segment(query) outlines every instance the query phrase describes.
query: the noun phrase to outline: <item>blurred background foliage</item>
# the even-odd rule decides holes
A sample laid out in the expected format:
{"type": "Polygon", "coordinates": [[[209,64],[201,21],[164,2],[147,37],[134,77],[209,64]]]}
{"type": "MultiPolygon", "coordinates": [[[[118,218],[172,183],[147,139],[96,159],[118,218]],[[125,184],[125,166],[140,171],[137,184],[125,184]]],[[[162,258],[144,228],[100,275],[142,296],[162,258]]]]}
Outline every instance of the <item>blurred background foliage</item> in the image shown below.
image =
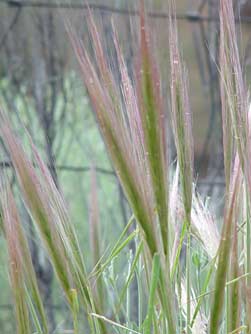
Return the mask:
{"type": "MultiPolygon", "coordinates": [[[[53,1],[25,0],[7,1],[1,0],[0,5],[0,102],[7,112],[23,142],[28,143],[25,126],[48,165],[56,184],[62,190],[71,213],[72,223],[76,226],[89,272],[93,267],[89,234],[91,170],[96,167],[101,243],[103,253],[114,243],[130,217],[130,212],[122,191],[112,169],[83,86],[75,58],[64,25],[64,20],[70,20],[87,46],[92,50],[85,21],[86,9],[73,9],[77,4],[84,5],[84,0],[71,0],[68,10],[52,8],[53,1]]],[[[221,113],[218,68],[219,41],[218,0],[176,0],[181,48],[188,68],[190,81],[190,97],[193,116],[195,155],[195,171],[198,181],[198,185],[205,196],[214,196],[218,212],[221,210],[220,201],[224,185],[221,128],[221,113]]],[[[137,37],[138,18],[135,12],[137,5],[136,1],[114,0],[88,0],[93,5],[95,16],[103,34],[107,57],[116,72],[116,65],[113,61],[114,49],[111,44],[111,18],[118,31],[128,68],[132,71],[137,61],[137,37]]],[[[64,305],[61,295],[54,284],[52,269],[37,239],[23,204],[19,203],[30,239],[30,244],[33,261],[51,324],[52,329],[61,324],[67,324],[67,309],[64,305]]],[[[168,24],[166,16],[166,0],[148,0],[148,11],[157,14],[150,17],[150,23],[153,28],[154,51],[159,60],[163,94],[166,98],[167,114],[169,109],[168,52],[168,24]]],[[[11,297],[8,285],[8,272],[6,264],[6,251],[3,238],[0,238],[0,323],[1,333],[14,333],[14,325],[11,297]]],[[[251,61],[251,6],[249,1],[234,0],[238,25],[240,47],[245,75],[249,81],[251,61]]],[[[7,154],[1,153],[0,165],[2,170],[8,173],[12,181],[12,188],[17,192],[15,179],[7,154]]],[[[67,7],[70,1],[59,0],[54,3],[67,7]]],[[[117,266],[125,265],[120,261],[117,266]]]]}

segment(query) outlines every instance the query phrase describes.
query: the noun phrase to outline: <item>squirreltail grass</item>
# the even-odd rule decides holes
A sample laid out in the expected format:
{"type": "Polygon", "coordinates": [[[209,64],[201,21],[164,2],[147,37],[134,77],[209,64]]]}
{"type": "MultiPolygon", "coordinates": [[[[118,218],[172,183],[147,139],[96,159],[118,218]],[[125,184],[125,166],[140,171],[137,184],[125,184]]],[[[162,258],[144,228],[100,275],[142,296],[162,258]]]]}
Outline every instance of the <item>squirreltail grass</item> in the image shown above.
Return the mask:
{"type": "MultiPolygon", "coordinates": [[[[42,241],[48,253],[58,278],[72,311],[76,312],[76,297],[72,298],[72,291],[76,288],[78,292],[78,297],[84,307],[91,311],[96,311],[94,296],[92,294],[86,272],[84,263],[74,229],[70,223],[64,201],[59,192],[46,165],[42,161],[35,147],[31,141],[31,146],[35,161],[35,166],[27,157],[21,145],[16,138],[6,118],[5,114],[1,111],[1,133],[11,158],[27,208],[39,232],[42,241]]],[[[91,327],[99,326],[96,330],[100,327],[104,329],[103,324],[93,324],[93,318],[89,317],[91,327]]]]}
{"type": "MultiPolygon", "coordinates": [[[[30,158],[15,135],[4,112],[0,111],[1,127],[1,137],[8,152],[18,181],[18,194],[25,204],[56,274],[57,280],[63,291],[72,314],[73,332],[79,334],[81,330],[80,322],[89,320],[88,334],[104,334],[110,332],[110,327],[119,333],[125,332],[149,334],[166,333],[209,334],[251,332],[251,299],[250,280],[251,257],[250,242],[251,175],[250,168],[251,156],[250,131],[251,113],[248,109],[248,95],[241,67],[232,1],[220,0],[220,52],[219,71],[221,94],[224,163],[225,175],[224,211],[222,220],[215,215],[211,206],[199,195],[194,179],[192,119],[188,95],[188,75],[180,51],[174,1],[170,0],[168,17],[170,86],[169,103],[172,112],[167,113],[160,70],[154,51],[154,38],[144,1],[140,1],[138,26],[139,30],[138,51],[132,73],[128,69],[115,20],[111,20],[110,44],[113,48],[114,59],[108,59],[103,37],[91,10],[87,14],[87,24],[92,46],[91,50],[82,42],[72,24],[66,20],[66,28],[79,64],[87,94],[108,153],[131,210],[132,217],[107,255],[103,253],[100,238],[101,229],[95,168],[91,172],[91,185],[89,218],[92,271],[88,274],[85,265],[87,255],[83,253],[61,191],[54,182],[49,169],[43,161],[31,138],[29,138],[31,154],[30,158]],[[131,316],[132,301],[130,287],[136,275],[136,290],[138,316],[134,323],[131,316]],[[171,165],[168,141],[174,135],[176,171],[171,165]],[[134,247],[123,261],[123,273],[116,274],[116,261],[120,261],[126,250],[133,242],[134,247]],[[174,134],[165,132],[169,121],[174,134]],[[84,308],[86,317],[81,317],[84,308]],[[131,230],[135,220],[136,228],[131,230]],[[118,73],[113,73],[116,66],[118,73]]],[[[47,321],[32,263],[26,235],[12,191],[4,180],[1,190],[1,196],[3,227],[7,243],[11,287],[15,305],[18,334],[28,334],[33,326],[39,333],[48,334],[47,321]]]]}

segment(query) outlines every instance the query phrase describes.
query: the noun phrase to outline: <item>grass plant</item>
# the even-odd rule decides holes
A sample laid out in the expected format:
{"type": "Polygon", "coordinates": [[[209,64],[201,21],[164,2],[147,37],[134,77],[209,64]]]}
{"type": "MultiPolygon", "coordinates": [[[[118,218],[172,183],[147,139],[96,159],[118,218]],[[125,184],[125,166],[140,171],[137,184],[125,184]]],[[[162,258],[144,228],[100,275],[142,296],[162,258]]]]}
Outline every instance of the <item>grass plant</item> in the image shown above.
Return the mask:
{"type": "MultiPolygon", "coordinates": [[[[79,65],[86,90],[109,156],[132,212],[132,217],[111,250],[103,254],[100,239],[100,222],[98,198],[98,190],[94,167],[91,176],[90,212],[89,216],[92,263],[93,270],[88,273],[86,267],[87,256],[82,251],[62,194],[55,184],[47,167],[30,137],[31,158],[24,150],[3,110],[0,113],[0,133],[17,177],[19,190],[18,195],[25,204],[55,273],[72,315],[72,333],[79,334],[84,323],[85,333],[99,334],[118,333],[216,334],[251,333],[250,244],[251,139],[249,101],[240,63],[232,1],[220,0],[220,67],[223,141],[225,176],[225,203],[222,224],[197,192],[194,178],[193,159],[192,116],[189,103],[189,76],[182,59],[179,45],[174,0],[169,0],[169,51],[170,87],[169,98],[171,113],[167,114],[160,71],[154,52],[154,44],[144,2],[140,1],[139,14],[139,49],[134,73],[129,73],[114,22],[112,38],[119,75],[115,74],[108,61],[103,40],[91,10],[87,18],[93,51],[91,55],[71,24],[66,21],[66,28],[79,65]],[[137,283],[137,321],[133,321],[131,315],[132,298],[130,287],[134,279],[137,283]],[[171,167],[168,141],[172,135],[174,139],[177,158],[175,170],[171,167]],[[125,264],[124,273],[118,272],[116,264],[122,260],[125,264]],[[134,242],[135,252],[130,251],[126,262],[124,252],[134,242]],[[168,128],[173,130],[173,134],[166,133],[168,128]]],[[[9,274],[18,334],[48,333],[48,325],[32,262],[25,230],[18,208],[17,199],[13,194],[5,174],[1,176],[1,204],[4,234],[9,258],[9,274]]]]}

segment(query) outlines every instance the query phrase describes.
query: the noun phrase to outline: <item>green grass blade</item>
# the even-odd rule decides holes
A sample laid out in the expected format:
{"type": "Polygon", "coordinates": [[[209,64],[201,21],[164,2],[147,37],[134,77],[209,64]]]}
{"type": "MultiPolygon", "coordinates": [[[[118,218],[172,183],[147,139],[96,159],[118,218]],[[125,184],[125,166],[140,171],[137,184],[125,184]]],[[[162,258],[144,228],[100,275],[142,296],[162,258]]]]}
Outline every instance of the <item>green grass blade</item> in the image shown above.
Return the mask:
{"type": "Polygon", "coordinates": [[[126,293],[133,278],[139,259],[140,256],[143,249],[143,242],[142,240],[139,244],[135,254],[135,256],[131,266],[130,271],[125,284],[120,295],[118,304],[116,307],[117,310],[119,310],[124,298],[126,293]]]}
{"type": "Polygon", "coordinates": [[[144,332],[144,334],[151,334],[151,327],[154,316],[154,309],[156,294],[158,283],[160,276],[160,258],[158,254],[155,254],[153,260],[152,271],[151,275],[150,288],[147,313],[143,326],[144,332]]]}

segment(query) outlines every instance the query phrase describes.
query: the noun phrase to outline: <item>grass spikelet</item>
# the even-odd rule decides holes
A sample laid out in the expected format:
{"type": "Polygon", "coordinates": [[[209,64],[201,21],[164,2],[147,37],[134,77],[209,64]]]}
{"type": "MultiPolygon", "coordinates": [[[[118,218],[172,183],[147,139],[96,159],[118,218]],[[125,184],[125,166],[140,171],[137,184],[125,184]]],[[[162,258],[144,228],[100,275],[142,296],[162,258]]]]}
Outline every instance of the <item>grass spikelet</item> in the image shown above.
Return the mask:
{"type": "MultiPolygon", "coordinates": [[[[96,311],[95,302],[91,292],[81,252],[73,226],[70,222],[64,202],[46,166],[42,161],[36,149],[31,142],[32,151],[35,159],[37,170],[27,157],[21,146],[15,137],[3,112],[1,114],[2,121],[1,130],[1,134],[9,153],[18,178],[21,190],[30,213],[37,227],[43,242],[47,250],[59,281],[63,289],[72,312],[75,312],[75,308],[72,304],[72,288],[77,288],[79,298],[83,306],[89,311],[96,311]]],[[[103,322],[96,325],[104,330],[103,322]]],[[[96,321],[90,317],[91,322],[96,321]]],[[[93,327],[95,324],[89,324],[93,327]]]]}
{"type": "Polygon", "coordinates": [[[37,167],[40,171],[45,181],[43,185],[45,192],[50,194],[49,200],[49,204],[53,209],[54,219],[57,224],[55,226],[57,230],[54,232],[58,233],[58,236],[65,254],[67,254],[67,263],[71,274],[70,276],[72,283],[78,286],[80,294],[85,305],[92,308],[92,298],[90,294],[87,277],[84,261],[80,247],[78,241],[74,227],[70,222],[70,219],[67,212],[66,205],[62,196],[57,188],[47,167],[40,157],[36,148],[32,142],[31,143],[32,151],[34,156],[37,167]]]}
{"type": "Polygon", "coordinates": [[[91,170],[91,189],[90,196],[89,215],[90,237],[91,248],[93,257],[93,267],[97,264],[100,258],[100,247],[99,226],[99,212],[98,208],[97,187],[97,183],[95,167],[94,166],[91,170]]]}
{"type": "Polygon", "coordinates": [[[210,258],[213,259],[216,255],[219,247],[220,241],[220,235],[216,221],[216,219],[211,213],[204,203],[202,199],[198,193],[194,193],[191,214],[191,229],[193,234],[201,241],[204,248],[210,258]]]}
{"type": "Polygon", "coordinates": [[[140,115],[144,133],[145,147],[149,168],[152,187],[156,204],[156,209],[159,221],[164,250],[167,257],[169,257],[168,228],[168,187],[167,178],[168,172],[165,130],[164,132],[165,122],[160,87],[160,78],[157,72],[157,68],[154,64],[151,52],[150,37],[148,31],[148,27],[145,20],[145,13],[144,2],[141,0],[140,20],[141,38],[140,61],[139,88],[140,115]]]}
{"type": "MultiPolygon", "coordinates": [[[[146,173],[143,161],[138,160],[138,152],[142,151],[142,147],[135,147],[130,138],[130,134],[127,128],[121,107],[116,86],[112,85],[112,79],[107,87],[107,82],[101,80],[87,52],[74,32],[68,27],[69,34],[83,75],[83,79],[86,87],[103,137],[108,151],[114,165],[116,171],[132,209],[144,235],[151,254],[154,254],[157,250],[157,245],[155,233],[151,220],[152,215],[151,200],[149,200],[149,185],[141,177],[142,173],[146,173]],[[128,155],[128,151],[136,153],[128,155]]],[[[95,49],[95,54],[99,54],[98,59],[101,57],[100,50],[95,49]]],[[[102,56],[102,66],[108,66],[102,56]]],[[[94,35],[99,39],[101,37],[94,35]]],[[[93,44],[96,46],[97,42],[93,44]]],[[[99,60],[97,64],[99,67],[99,60]]],[[[107,73],[108,69],[105,71],[107,73]]]]}
{"type": "MultiPolygon", "coordinates": [[[[246,225],[246,266],[245,270],[249,275],[250,269],[250,191],[251,187],[250,160],[251,156],[250,145],[250,114],[248,110],[248,100],[247,91],[243,77],[237,41],[234,11],[232,1],[221,1],[220,2],[220,63],[221,85],[222,118],[223,126],[224,161],[225,167],[227,202],[231,196],[230,175],[234,159],[232,157],[236,145],[238,156],[234,160],[238,159],[243,173],[244,187],[246,194],[247,206],[245,215],[246,225]]],[[[229,291],[228,324],[229,329],[233,331],[240,326],[239,319],[240,305],[239,286],[237,282],[229,291]]],[[[234,257],[231,262],[230,275],[234,276],[238,275],[238,266],[237,259],[238,251],[237,247],[238,243],[237,235],[233,237],[232,257],[234,257]]],[[[248,297],[247,302],[246,316],[248,322],[250,321],[248,305],[248,297]]],[[[248,285],[250,281],[248,277],[247,281],[248,285]]],[[[237,213],[239,209],[236,204],[237,213]]]]}
{"type": "MultiPolygon", "coordinates": [[[[210,209],[211,209],[203,200],[199,193],[198,193],[194,186],[192,198],[191,219],[191,232],[196,239],[201,243],[209,257],[212,259],[216,256],[220,241],[220,235],[217,224],[217,220],[212,213],[210,209]]],[[[178,187],[179,179],[179,170],[177,166],[175,173],[172,183],[170,199],[170,211],[175,232],[175,240],[174,244],[178,243],[181,236],[180,234],[184,234],[182,240],[184,239],[185,231],[185,227],[183,228],[179,227],[179,222],[184,220],[185,215],[181,195],[178,187]]],[[[177,250],[175,246],[173,248],[172,259],[177,250]]],[[[173,261],[170,262],[173,264],[173,261]]]]}
{"type": "Polygon", "coordinates": [[[178,41],[177,24],[175,19],[172,19],[171,14],[175,13],[173,1],[170,2],[169,32],[170,54],[171,80],[171,105],[174,135],[177,153],[182,189],[182,193],[184,204],[185,214],[187,222],[190,222],[191,207],[192,201],[193,162],[193,143],[191,119],[191,115],[188,97],[187,79],[187,75],[179,53],[178,41]]]}
{"type": "Polygon", "coordinates": [[[14,167],[17,174],[20,186],[25,199],[26,204],[40,232],[41,237],[44,242],[49,253],[55,269],[66,295],[69,293],[71,286],[67,269],[68,267],[65,261],[65,253],[63,249],[57,233],[56,232],[55,223],[52,219],[54,215],[45,195],[42,191],[42,186],[39,180],[34,167],[26,157],[26,155],[21,146],[13,134],[3,112],[1,112],[1,117],[2,121],[1,128],[1,135],[8,150],[14,167]]]}
{"type": "Polygon", "coordinates": [[[237,223],[240,215],[241,210],[240,208],[243,200],[242,197],[242,192],[243,186],[242,179],[243,175],[239,175],[241,168],[239,158],[236,154],[234,165],[234,170],[237,173],[236,178],[237,178],[236,182],[238,182],[236,185],[236,199],[234,207],[233,216],[233,221],[231,251],[230,266],[229,271],[228,280],[232,282],[227,290],[228,296],[228,303],[227,307],[228,315],[228,331],[232,332],[241,326],[240,315],[241,317],[241,304],[240,287],[240,283],[238,279],[241,275],[241,272],[239,264],[238,237],[238,232],[239,228],[237,223]]]}
{"type": "Polygon", "coordinates": [[[240,327],[241,323],[240,324],[241,307],[240,284],[238,280],[236,280],[240,275],[240,270],[238,260],[238,236],[237,227],[235,223],[233,234],[233,238],[231,256],[231,258],[229,280],[233,281],[234,283],[230,285],[228,289],[229,295],[229,318],[228,331],[232,333],[235,329],[240,327]]]}
{"type": "Polygon", "coordinates": [[[231,135],[235,135],[236,144],[241,164],[243,170],[248,182],[250,182],[246,169],[247,167],[247,160],[250,160],[247,149],[248,123],[248,104],[247,93],[244,82],[241,67],[235,28],[235,20],[234,16],[233,5],[231,1],[220,0],[220,5],[220,63],[221,85],[222,116],[223,124],[223,133],[224,155],[226,182],[227,188],[230,180],[231,165],[233,146],[231,135]]]}
{"type": "MultiPolygon", "coordinates": [[[[114,40],[122,81],[121,87],[122,95],[120,94],[111,74],[107,74],[110,70],[104,58],[103,52],[100,48],[101,42],[93,41],[93,45],[95,49],[97,71],[83,45],[68,26],[68,31],[82,71],[84,81],[102,134],[115,169],[136,218],[141,228],[152,258],[158,250],[162,251],[162,244],[167,255],[165,261],[169,263],[168,246],[168,210],[165,150],[164,125],[159,88],[159,80],[153,67],[148,48],[147,37],[144,32],[145,25],[143,15],[141,19],[142,33],[141,60],[140,75],[137,84],[139,97],[134,95],[132,83],[127,72],[116,34],[114,32],[114,40]],[[161,243],[157,243],[156,211],[160,226],[161,236],[161,243]],[[148,120],[151,119],[151,127],[148,120]],[[104,75],[99,76],[102,71],[104,75]]],[[[163,264],[160,282],[163,288],[159,291],[166,291],[162,297],[165,316],[167,317],[171,332],[175,332],[175,326],[171,287],[169,269],[169,265],[163,264]]],[[[96,30],[91,34],[100,40],[100,34],[96,34],[96,30]]],[[[90,29],[95,29],[91,23],[90,29]]]]}
{"type": "Polygon", "coordinates": [[[175,142],[180,173],[180,177],[182,190],[182,195],[185,214],[185,218],[184,223],[187,230],[186,273],[187,284],[186,288],[187,296],[187,309],[186,314],[187,334],[191,333],[190,324],[190,318],[191,314],[190,307],[190,283],[191,279],[190,274],[190,236],[191,232],[190,228],[191,222],[192,195],[193,170],[193,143],[191,123],[191,115],[188,97],[187,76],[179,52],[177,26],[176,19],[171,18],[174,12],[175,14],[173,1],[171,0],[169,8],[169,33],[170,55],[171,79],[171,107],[175,142]]]}
{"type": "Polygon", "coordinates": [[[153,190],[154,201],[161,233],[165,257],[164,264],[162,260],[159,282],[159,295],[162,305],[164,313],[167,318],[169,331],[174,333],[175,329],[174,301],[171,286],[169,247],[169,242],[170,238],[169,233],[168,217],[169,213],[168,206],[168,190],[167,177],[168,173],[165,131],[165,122],[161,95],[160,86],[160,79],[150,50],[151,46],[149,33],[145,15],[144,1],[141,1],[140,16],[141,41],[140,56],[140,70],[138,86],[140,116],[143,129],[145,153],[149,168],[151,185],[153,190]]]}
{"type": "Polygon", "coordinates": [[[211,306],[210,321],[210,325],[209,334],[217,334],[219,331],[219,324],[223,308],[224,301],[225,287],[228,269],[229,267],[231,248],[231,244],[233,236],[234,210],[235,210],[236,200],[240,178],[240,165],[237,159],[233,172],[231,190],[230,196],[231,195],[229,203],[225,209],[225,214],[221,237],[218,259],[218,262],[214,286],[215,290],[213,296],[213,300],[211,306]]]}
{"type": "MultiPolygon", "coordinates": [[[[45,192],[50,194],[49,200],[55,214],[54,218],[57,223],[56,226],[60,242],[61,241],[63,250],[67,257],[66,259],[70,274],[71,283],[74,288],[70,288],[68,300],[72,313],[75,326],[75,333],[77,330],[77,326],[78,312],[76,306],[76,300],[81,302],[82,304],[88,312],[96,311],[100,311],[100,305],[92,292],[87,275],[84,261],[74,227],[71,223],[66,209],[66,205],[63,198],[55,184],[51,175],[46,165],[40,157],[38,151],[30,139],[33,154],[38,168],[42,174],[43,178],[46,182],[43,184],[45,192]]],[[[103,333],[105,329],[104,323],[90,317],[89,316],[90,327],[93,328],[95,327],[97,331],[101,330],[103,333]]]]}
{"type": "MultiPolygon", "coordinates": [[[[13,201],[9,202],[6,201],[10,199],[8,195],[8,198],[2,199],[3,219],[5,235],[7,243],[9,259],[9,263],[10,279],[14,299],[17,330],[17,334],[25,334],[30,333],[30,322],[29,317],[28,306],[26,302],[26,294],[24,274],[22,263],[22,248],[20,248],[19,238],[18,234],[19,230],[18,222],[16,212],[11,210],[16,208],[13,205],[13,201]],[[12,207],[8,206],[12,204],[12,207]]],[[[2,193],[3,198],[7,196],[2,193]]]]}
{"type": "MultiPolygon", "coordinates": [[[[102,256],[101,252],[100,237],[99,211],[98,203],[97,184],[97,180],[95,168],[93,167],[91,171],[91,190],[90,194],[89,217],[90,238],[91,248],[91,252],[93,259],[93,267],[96,267],[97,272],[101,269],[101,265],[100,260],[102,256]]],[[[94,282],[94,292],[97,303],[101,312],[103,309],[104,291],[103,282],[101,278],[102,277],[98,277],[96,282],[94,282]]]]}
{"type": "MultiPolygon", "coordinates": [[[[1,197],[3,211],[6,237],[7,241],[9,241],[11,237],[15,238],[15,246],[18,250],[20,257],[20,267],[21,273],[19,273],[20,279],[25,287],[26,291],[25,295],[25,301],[27,301],[27,293],[31,298],[32,302],[35,312],[35,316],[39,321],[37,330],[40,329],[40,332],[44,334],[48,333],[47,322],[43,305],[39,291],[37,283],[36,276],[33,266],[31,256],[29,250],[28,244],[23,231],[19,217],[18,212],[13,195],[10,189],[6,188],[8,189],[3,189],[2,198],[1,197]],[[16,232],[9,236],[11,230],[16,232]]],[[[34,321],[35,326],[37,321],[34,321]]]]}

